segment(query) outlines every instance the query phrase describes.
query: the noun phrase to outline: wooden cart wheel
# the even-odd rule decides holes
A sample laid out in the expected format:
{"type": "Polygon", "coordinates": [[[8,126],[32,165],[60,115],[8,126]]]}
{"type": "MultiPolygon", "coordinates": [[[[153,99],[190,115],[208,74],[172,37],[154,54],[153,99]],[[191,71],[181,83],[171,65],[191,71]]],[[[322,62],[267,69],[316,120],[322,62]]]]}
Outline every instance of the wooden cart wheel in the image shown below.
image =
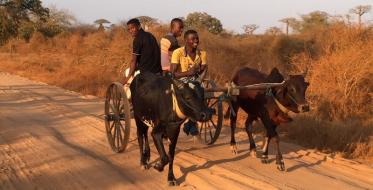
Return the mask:
{"type": "Polygon", "coordinates": [[[111,84],[108,88],[106,93],[105,106],[105,124],[107,136],[108,141],[113,151],[117,153],[123,152],[125,150],[129,140],[130,132],[131,119],[130,112],[130,104],[126,94],[121,83],[116,82],[111,84]]]}
{"type": "MultiPolygon", "coordinates": [[[[205,97],[208,108],[212,109],[213,113],[212,117],[209,121],[205,122],[198,122],[199,134],[199,139],[201,143],[208,145],[215,143],[219,136],[221,131],[223,119],[223,115],[222,102],[218,97],[211,96],[207,96],[205,97]]],[[[205,88],[215,88],[216,86],[215,82],[211,80],[204,80],[201,85],[205,88]]]]}

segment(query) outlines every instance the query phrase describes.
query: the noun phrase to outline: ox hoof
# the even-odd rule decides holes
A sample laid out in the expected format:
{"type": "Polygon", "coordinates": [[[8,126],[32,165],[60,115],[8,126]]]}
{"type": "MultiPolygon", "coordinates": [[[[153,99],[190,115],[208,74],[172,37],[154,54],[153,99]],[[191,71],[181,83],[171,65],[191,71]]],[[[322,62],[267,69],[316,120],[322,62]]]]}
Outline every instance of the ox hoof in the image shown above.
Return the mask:
{"type": "Polygon", "coordinates": [[[284,170],[285,172],[285,165],[283,160],[282,160],[278,163],[276,163],[277,167],[278,170],[283,172],[284,170]]]}
{"type": "Polygon", "coordinates": [[[253,158],[257,158],[257,154],[255,149],[251,150],[250,151],[250,156],[253,158]]]}
{"type": "Polygon", "coordinates": [[[169,186],[178,186],[177,182],[175,181],[177,180],[169,180],[168,183],[169,186]]]}
{"type": "Polygon", "coordinates": [[[141,167],[141,169],[146,170],[150,169],[150,165],[148,164],[142,164],[141,167]]]}
{"type": "Polygon", "coordinates": [[[267,155],[263,155],[261,158],[261,162],[264,164],[268,164],[269,162],[268,156],[267,155]]]}
{"type": "Polygon", "coordinates": [[[160,172],[162,172],[164,170],[164,166],[168,164],[169,162],[167,158],[166,160],[157,162],[154,166],[154,168],[160,172]]]}
{"type": "Polygon", "coordinates": [[[154,170],[155,169],[160,172],[162,172],[164,169],[164,165],[160,163],[156,163],[154,166],[154,170]]]}
{"type": "Polygon", "coordinates": [[[169,173],[168,176],[168,185],[171,186],[178,186],[176,179],[177,178],[175,178],[173,173],[169,173]]]}
{"type": "Polygon", "coordinates": [[[231,145],[230,149],[231,147],[231,150],[232,154],[237,155],[238,154],[237,145],[233,144],[235,145],[231,145]]]}

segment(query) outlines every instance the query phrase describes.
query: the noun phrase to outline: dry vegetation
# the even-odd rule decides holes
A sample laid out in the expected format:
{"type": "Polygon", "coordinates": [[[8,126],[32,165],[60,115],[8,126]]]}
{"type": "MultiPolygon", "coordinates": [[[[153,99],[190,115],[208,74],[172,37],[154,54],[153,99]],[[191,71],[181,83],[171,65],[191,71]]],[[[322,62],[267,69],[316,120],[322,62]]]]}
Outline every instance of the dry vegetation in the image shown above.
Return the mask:
{"type": "MultiPolygon", "coordinates": [[[[203,30],[200,31],[201,46],[208,51],[209,70],[213,79],[222,83],[230,78],[235,69],[244,66],[253,67],[267,73],[272,67],[278,67],[284,73],[288,74],[302,72],[308,68],[307,79],[311,84],[307,94],[312,106],[312,112],[296,117],[296,121],[282,128],[289,138],[306,146],[317,148],[326,151],[342,151],[346,157],[369,159],[373,159],[373,122],[372,118],[373,62],[373,29],[368,27],[362,28],[350,26],[343,23],[335,23],[327,27],[319,28],[294,35],[239,35],[225,34],[215,35],[203,30]]],[[[124,69],[129,61],[131,49],[131,39],[128,33],[124,31],[122,27],[116,27],[108,31],[99,32],[89,27],[82,26],[48,39],[39,33],[34,33],[28,44],[22,40],[12,39],[5,45],[1,47],[0,60],[0,70],[6,71],[86,94],[90,94],[103,97],[106,87],[110,82],[120,80],[124,69]]],[[[166,33],[166,26],[159,26],[149,29],[159,39],[162,34],[166,33]]]]}
{"type": "Polygon", "coordinates": [[[309,114],[297,118],[295,122],[290,125],[287,131],[291,139],[295,139],[299,142],[305,145],[309,145],[324,150],[333,151],[337,150],[342,152],[346,157],[357,158],[363,158],[371,161],[373,157],[373,122],[372,118],[373,114],[372,100],[373,82],[373,34],[372,29],[363,30],[356,28],[347,28],[341,25],[336,25],[321,34],[319,44],[321,54],[318,59],[313,60],[308,58],[300,60],[309,65],[310,72],[307,77],[311,84],[308,93],[309,101],[312,103],[313,111],[309,114]]]}

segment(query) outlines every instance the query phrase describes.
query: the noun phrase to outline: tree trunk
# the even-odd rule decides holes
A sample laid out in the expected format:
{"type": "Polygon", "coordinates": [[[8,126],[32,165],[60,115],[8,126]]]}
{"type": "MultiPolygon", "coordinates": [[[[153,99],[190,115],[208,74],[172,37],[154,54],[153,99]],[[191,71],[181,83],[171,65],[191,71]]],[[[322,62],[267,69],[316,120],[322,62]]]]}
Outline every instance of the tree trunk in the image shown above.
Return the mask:
{"type": "Polygon", "coordinates": [[[286,35],[288,35],[289,31],[289,23],[286,23],[286,35]]]}

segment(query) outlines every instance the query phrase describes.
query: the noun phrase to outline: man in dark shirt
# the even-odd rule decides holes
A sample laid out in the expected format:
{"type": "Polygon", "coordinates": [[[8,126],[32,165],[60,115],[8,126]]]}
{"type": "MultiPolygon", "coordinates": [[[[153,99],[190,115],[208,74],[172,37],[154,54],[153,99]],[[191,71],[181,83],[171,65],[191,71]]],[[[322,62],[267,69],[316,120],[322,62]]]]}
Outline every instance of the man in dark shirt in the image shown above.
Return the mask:
{"type": "Polygon", "coordinates": [[[139,20],[135,18],[128,21],[127,24],[128,30],[134,39],[133,42],[133,46],[132,59],[130,65],[129,73],[124,80],[124,84],[126,84],[130,78],[134,75],[135,71],[156,73],[157,74],[162,72],[160,53],[160,49],[156,39],[151,33],[144,31],[141,27],[139,20]]]}

